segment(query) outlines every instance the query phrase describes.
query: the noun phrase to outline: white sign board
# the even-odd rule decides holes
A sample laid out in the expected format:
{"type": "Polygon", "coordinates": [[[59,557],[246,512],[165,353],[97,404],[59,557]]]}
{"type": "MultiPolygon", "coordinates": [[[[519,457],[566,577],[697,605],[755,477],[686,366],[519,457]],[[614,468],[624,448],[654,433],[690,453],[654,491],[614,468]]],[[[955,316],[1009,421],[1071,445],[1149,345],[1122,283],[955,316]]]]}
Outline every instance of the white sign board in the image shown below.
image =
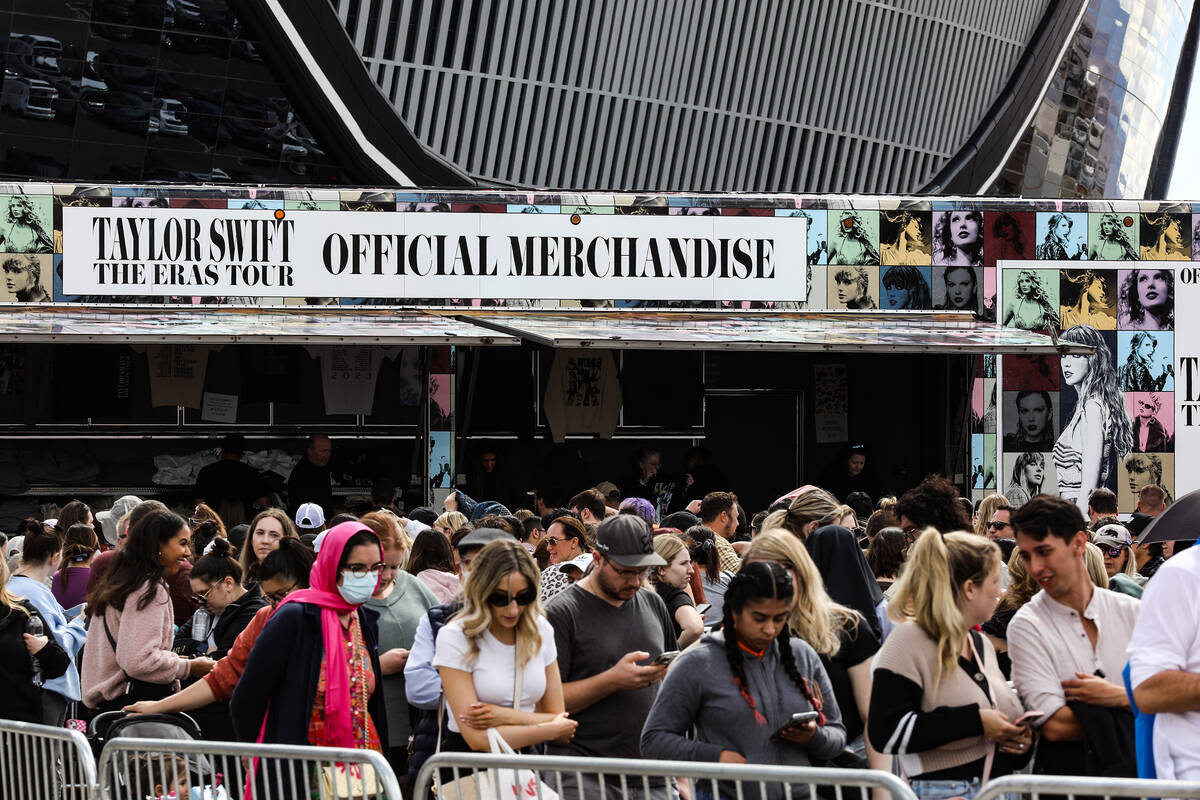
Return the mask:
{"type": "Polygon", "coordinates": [[[301,210],[152,209],[69,207],[63,209],[63,292],[69,295],[164,295],[416,298],[556,299],[566,297],[597,300],[792,301],[806,298],[806,227],[804,218],[731,216],[528,215],[461,213],[396,213],[301,210]]]}

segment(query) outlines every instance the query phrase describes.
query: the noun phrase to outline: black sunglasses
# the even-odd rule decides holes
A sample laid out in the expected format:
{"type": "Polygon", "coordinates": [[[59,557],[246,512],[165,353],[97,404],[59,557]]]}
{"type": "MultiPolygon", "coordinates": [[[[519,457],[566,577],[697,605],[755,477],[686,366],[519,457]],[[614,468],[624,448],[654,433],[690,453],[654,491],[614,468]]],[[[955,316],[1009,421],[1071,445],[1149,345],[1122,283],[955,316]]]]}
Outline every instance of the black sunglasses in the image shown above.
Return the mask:
{"type": "Polygon", "coordinates": [[[514,601],[520,606],[527,606],[533,603],[537,598],[537,591],[531,588],[514,595],[510,595],[504,592],[498,591],[491,594],[486,598],[489,605],[500,608],[507,607],[510,603],[514,601]]]}
{"type": "Polygon", "coordinates": [[[1010,523],[1001,521],[993,521],[989,523],[988,528],[991,530],[1001,530],[1005,528],[1010,527],[1010,523]]]}
{"type": "Polygon", "coordinates": [[[1103,553],[1111,558],[1119,558],[1124,550],[1124,546],[1115,546],[1117,547],[1102,548],[1103,553]]]}

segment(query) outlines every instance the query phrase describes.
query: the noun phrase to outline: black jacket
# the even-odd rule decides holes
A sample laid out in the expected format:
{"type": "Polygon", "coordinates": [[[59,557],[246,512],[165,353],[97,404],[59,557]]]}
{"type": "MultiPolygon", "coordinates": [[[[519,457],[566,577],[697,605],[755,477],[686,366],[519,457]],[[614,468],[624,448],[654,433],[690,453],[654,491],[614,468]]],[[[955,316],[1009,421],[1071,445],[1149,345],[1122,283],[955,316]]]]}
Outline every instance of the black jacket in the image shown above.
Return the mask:
{"type": "MultiPolygon", "coordinates": [[[[212,659],[217,660],[224,657],[232,647],[238,635],[246,628],[257,613],[267,602],[262,596],[258,584],[254,582],[236,602],[229,605],[221,615],[216,624],[213,634],[217,649],[209,655],[212,659]]],[[[194,615],[178,628],[173,645],[174,651],[182,655],[190,656],[203,654],[196,649],[191,637],[194,615]]]]}
{"type": "Polygon", "coordinates": [[[33,683],[33,667],[31,658],[22,638],[31,615],[41,619],[49,641],[37,655],[44,679],[52,679],[64,675],[70,663],[70,657],[56,642],[44,620],[29,601],[19,600],[19,604],[29,613],[23,614],[0,603],[0,686],[4,687],[0,695],[0,718],[41,724],[43,720],[42,705],[42,689],[33,683]]]}
{"type": "MultiPolygon", "coordinates": [[[[266,719],[262,742],[307,745],[309,726],[324,650],[321,628],[321,609],[314,604],[293,602],[282,606],[273,614],[255,643],[244,671],[236,686],[230,702],[230,710],[237,740],[255,742],[266,719]]],[[[378,658],[378,641],[377,612],[359,607],[358,614],[365,642],[377,680],[376,688],[368,702],[368,710],[382,742],[387,742],[387,719],[382,688],[379,682],[382,674],[378,658]]]]}

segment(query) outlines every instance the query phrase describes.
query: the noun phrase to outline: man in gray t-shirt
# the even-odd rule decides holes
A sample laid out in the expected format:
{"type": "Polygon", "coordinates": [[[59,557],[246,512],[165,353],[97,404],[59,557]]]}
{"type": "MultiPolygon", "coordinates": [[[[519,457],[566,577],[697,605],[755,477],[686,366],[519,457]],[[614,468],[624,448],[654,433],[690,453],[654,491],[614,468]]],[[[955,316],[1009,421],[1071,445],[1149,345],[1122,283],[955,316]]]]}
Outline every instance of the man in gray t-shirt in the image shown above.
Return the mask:
{"type": "MultiPolygon", "coordinates": [[[[580,724],[570,744],[549,743],[548,754],[616,758],[639,758],[640,731],[657,694],[656,684],[665,676],[666,665],[651,666],[649,662],[664,651],[676,649],[674,630],[664,602],[655,592],[640,588],[650,567],[666,564],[653,550],[653,532],[643,520],[630,514],[608,518],[597,530],[594,567],[588,575],[552,599],[545,610],[554,630],[566,710],[580,724]]],[[[574,774],[561,776],[568,797],[574,797],[574,774]]],[[[585,798],[598,797],[583,786],[585,798]]],[[[593,777],[590,788],[599,789],[593,777]]]]}

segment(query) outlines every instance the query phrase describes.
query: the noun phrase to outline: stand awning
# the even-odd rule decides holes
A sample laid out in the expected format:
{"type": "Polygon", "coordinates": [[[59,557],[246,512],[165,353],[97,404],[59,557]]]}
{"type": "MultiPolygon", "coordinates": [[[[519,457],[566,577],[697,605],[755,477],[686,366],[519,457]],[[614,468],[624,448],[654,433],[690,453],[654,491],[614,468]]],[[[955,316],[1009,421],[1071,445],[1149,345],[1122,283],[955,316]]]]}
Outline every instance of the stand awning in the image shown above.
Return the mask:
{"type": "Polygon", "coordinates": [[[236,308],[206,307],[202,309],[68,306],[26,306],[0,309],[0,342],[50,343],[57,342],[138,343],[330,343],[396,345],[460,345],[513,346],[520,343],[517,337],[445,315],[414,309],[363,310],[340,307],[330,309],[236,308]]]}
{"type": "Polygon", "coordinates": [[[595,348],[806,351],[811,352],[848,351],[884,353],[1051,354],[1091,354],[1091,347],[1058,340],[1046,334],[1008,328],[964,314],[941,312],[797,312],[730,310],[707,311],[562,309],[549,310],[527,309],[515,310],[485,309],[453,312],[459,319],[544,346],[556,348],[595,348]]]}

